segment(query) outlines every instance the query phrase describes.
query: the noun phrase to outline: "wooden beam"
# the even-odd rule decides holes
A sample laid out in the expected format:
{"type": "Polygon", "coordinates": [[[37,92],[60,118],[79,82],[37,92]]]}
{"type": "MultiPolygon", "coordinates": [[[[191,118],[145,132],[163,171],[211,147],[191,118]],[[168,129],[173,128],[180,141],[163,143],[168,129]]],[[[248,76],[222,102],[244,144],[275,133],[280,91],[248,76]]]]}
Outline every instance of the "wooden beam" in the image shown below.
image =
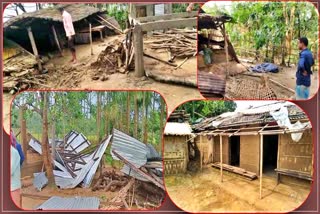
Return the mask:
{"type": "Polygon", "coordinates": [[[195,27],[197,26],[197,18],[195,17],[193,18],[188,18],[169,20],[165,20],[150,22],[141,24],[142,28],[142,31],[146,32],[150,31],[159,30],[163,30],[175,28],[195,27]]]}
{"type": "Polygon", "coordinates": [[[263,136],[264,135],[260,134],[260,178],[259,176],[260,184],[260,199],[262,199],[262,178],[263,174],[262,176],[263,172],[263,136]]]}
{"type": "Polygon", "coordinates": [[[39,58],[38,52],[35,41],[31,28],[32,27],[28,27],[27,29],[30,42],[32,47],[33,53],[35,56],[38,63],[38,67],[39,71],[42,71],[42,66],[41,62],[39,58]]]}
{"type": "Polygon", "coordinates": [[[222,27],[223,29],[224,43],[225,43],[224,47],[226,56],[226,71],[229,76],[229,67],[228,69],[229,65],[229,59],[228,46],[227,37],[225,28],[225,24],[223,23],[222,27]]]}
{"type": "Polygon", "coordinates": [[[168,14],[156,16],[152,16],[142,17],[136,18],[137,21],[141,23],[150,22],[158,21],[163,20],[170,20],[174,19],[189,18],[196,17],[198,15],[198,11],[190,11],[192,12],[188,12],[178,13],[168,14]]]}
{"type": "Polygon", "coordinates": [[[222,183],[223,181],[223,162],[222,158],[223,160],[222,151],[222,135],[220,135],[220,165],[221,163],[220,168],[220,177],[222,183]]]}
{"type": "Polygon", "coordinates": [[[135,75],[136,77],[140,77],[145,76],[144,64],[143,55],[143,36],[142,29],[141,25],[137,24],[136,24],[133,30],[133,37],[134,41],[133,46],[134,44],[135,62],[135,75]]]}
{"type": "Polygon", "coordinates": [[[56,31],[54,25],[51,26],[55,41],[56,44],[61,54],[62,54],[62,50],[58,39],[56,31]]]}
{"type": "Polygon", "coordinates": [[[89,25],[89,37],[90,41],[91,55],[93,55],[93,51],[92,38],[92,27],[90,22],[89,25]]]}
{"type": "Polygon", "coordinates": [[[19,112],[20,121],[21,133],[21,141],[23,153],[25,154],[25,159],[27,162],[27,148],[28,148],[26,125],[26,120],[24,118],[24,113],[25,109],[24,107],[20,107],[19,112]]]}

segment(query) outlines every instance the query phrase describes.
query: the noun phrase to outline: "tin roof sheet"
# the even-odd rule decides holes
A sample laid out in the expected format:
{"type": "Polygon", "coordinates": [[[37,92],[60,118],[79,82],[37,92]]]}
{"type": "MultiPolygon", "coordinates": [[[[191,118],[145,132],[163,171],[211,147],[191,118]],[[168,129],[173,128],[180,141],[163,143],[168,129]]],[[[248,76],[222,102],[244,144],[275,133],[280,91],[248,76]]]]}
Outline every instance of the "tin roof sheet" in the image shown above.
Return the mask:
{"type": "Polygon", "coordinates": [[[38,207],[37,206],[37,210],[87,210],[98,209],[100,204],[99,198],[95,197],[76,197],[68,198],[53,196],[45,202],[38,207]]]}

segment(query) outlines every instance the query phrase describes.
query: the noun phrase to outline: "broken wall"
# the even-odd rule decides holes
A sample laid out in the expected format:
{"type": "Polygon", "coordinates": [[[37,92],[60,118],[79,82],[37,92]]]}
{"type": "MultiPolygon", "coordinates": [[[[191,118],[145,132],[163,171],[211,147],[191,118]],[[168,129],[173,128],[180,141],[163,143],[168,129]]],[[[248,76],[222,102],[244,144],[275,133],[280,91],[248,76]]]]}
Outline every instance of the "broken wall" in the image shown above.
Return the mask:
{"type": "Polygon", "coordinates": [[[286,169],[300,172],[307,173],[311,175],[313,170],[312,163],[312,150],[313,152],[312,135],[311,130],[304,132],[299,142],[294,142],[291,138],[291,134],[286,134],[280,135],[279,142],[279,152],[278,169],[286,169]]]}
{"type": "Polygon", "coordinates": [[[182,173],[186,172],[187,168],[189,154],[188,153],[188,145],[186,141],[187,141],[188,137],[186,136],[164,136],[164,168],[165,174],[173,174],[182,173]]]}
{"type": "Polygon", "coordinates": [[[258,135],[242,135],[244,136],[240,136],[240,168],[259,174],[259,163],[260,143],[260,136],[258,135]]]}

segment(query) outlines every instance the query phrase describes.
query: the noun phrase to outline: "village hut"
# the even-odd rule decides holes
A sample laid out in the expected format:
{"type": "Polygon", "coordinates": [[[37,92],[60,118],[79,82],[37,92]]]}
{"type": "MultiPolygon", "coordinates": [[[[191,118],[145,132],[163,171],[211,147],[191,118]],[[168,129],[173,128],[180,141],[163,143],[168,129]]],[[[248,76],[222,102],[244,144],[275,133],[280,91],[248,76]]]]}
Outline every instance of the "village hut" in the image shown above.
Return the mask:
{"type": "Polygon", "coordinates": [[[190,125],[186,122],[167,122],[165,127],[164,134],[164,161],[165,173],[168,174],[184,173],[187,169],[188,159],[189,161],[188,142],[192,135],[192,130],[190,125]]]}
{"type": "Polygon", "coordinates": [[[60,7],[64,7],[67,12],[71,14],[76,32],[75,43],[89,43],[89,24],[91,24],[91,29],[92,35],[101,38],[106,35],[114,33],[120,28],[118,23],[114,18],[106,16],[106,12],[99,9],[98,8],[83,4],[71,4],[63,5],[59,4],[59,5],[46,8],[34,12],[24,13],[10,19],[4,23],[4,35],[6,39],[9,39],[17,43],[25,49],[37,56],[46,53],[57,50],[61,50],[67,44],[66,37],[64,30],[62,17],[58,9],[60,7]]]}
{"type": "Polygon", "coordinates": [[[222,177],[222,169],[230,171],[235,171],[239,174],[246,176],[246,173],[251,175],[256,173],[260,178],[260,193],[261,195],[262,175],[274,176],[277,182],[307,184],[312,181],[313,171],[313,157],[312,128],[309,120],[306,114],[298,107],[294,104],[286,102],[278,102],[258,107],[255,107],[241,111],[224,113],[216,117],[206,119],[193,127],[194,132],[197,136],[195,141],[202,144],[202,156],[210,157],[214,167],[220,168],[222,177]],[[206,155],[205,151],[211,151],[210,155],[206,155]],[[212,146],[212,150],[208,148],[212,146]]]}

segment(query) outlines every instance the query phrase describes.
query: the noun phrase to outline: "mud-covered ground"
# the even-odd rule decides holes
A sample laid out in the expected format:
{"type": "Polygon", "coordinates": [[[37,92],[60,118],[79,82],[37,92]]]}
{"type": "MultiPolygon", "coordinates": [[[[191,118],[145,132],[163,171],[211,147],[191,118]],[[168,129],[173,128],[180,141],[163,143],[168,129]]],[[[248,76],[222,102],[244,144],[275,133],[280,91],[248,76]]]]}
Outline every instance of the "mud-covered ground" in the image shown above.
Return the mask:
{"type": "Polygon", "coordinates": [[[193,174],[169,175],[165,176],[165,184],[169,196],[178,207],[190,212],[208,212],[213,211],[217,212],[232,211],[275,211],[288,212],[300,206],[304,201],[310,192],[310,188],[294,185],[276,184],[276,179],[273,177],[263,176],[263,198],[259,200],[259,180],[250,181],[237,175],[226,172],[223,173],[223,183],[220,182],[220,171],[207,166],[200,172],[193,174]]]}

